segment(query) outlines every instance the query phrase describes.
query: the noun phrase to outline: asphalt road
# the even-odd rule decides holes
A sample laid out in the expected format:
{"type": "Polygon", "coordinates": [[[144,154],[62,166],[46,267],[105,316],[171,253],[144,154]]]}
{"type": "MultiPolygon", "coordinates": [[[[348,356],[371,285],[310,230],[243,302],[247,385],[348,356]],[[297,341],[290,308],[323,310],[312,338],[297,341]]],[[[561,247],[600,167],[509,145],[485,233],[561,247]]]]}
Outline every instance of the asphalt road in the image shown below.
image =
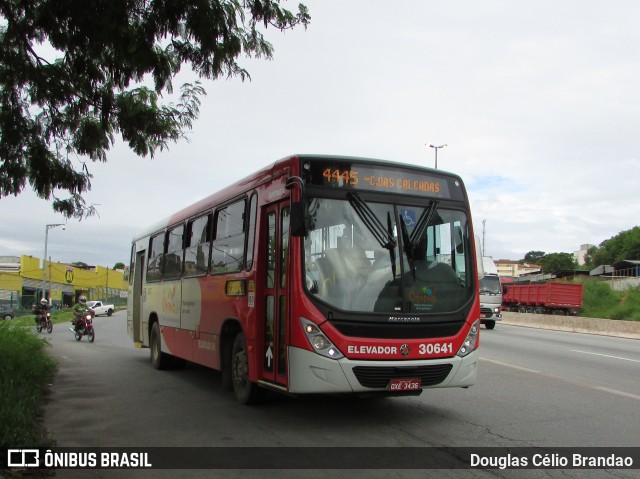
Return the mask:
{"type": "MultiPolygon", "coordinates": [[[[587,447],[638,446],[640,434],[640,343],[634,340],[497,325],[494,331],[482,329],[479,383],[468,389],[431,389],[417,397],[376,399],[319,396],[294,398],[275,395],[256,407],[237,404],[232,393],[221,392],[219,373],[189,363],[184,370],[155,371],[149,363],[149,350],[136,350],[126,333],[125,312],[120,312],[109,318],[95,318],[96,343],[76,342],[64,325],[56,325],[50,339],[51,353],[59,362],[59,369],[46,410],[45,424],[59,447],[93,446],[98,447],[314,447],[325,446],[410,447],[442,446],[453,447],[587,447]]],[[[395,470],[348,470],[348,477],[637,477],[638,470],[521,470],[429,471],[395,470]]],[[[95,470],[89,477],[347,477],[332,469],[281,471],[233,470],[178,471],[172,470],[135,471],[95,470]]],[[[58,477],[88,477],[87,471],[59,470],[58,477]]]]}

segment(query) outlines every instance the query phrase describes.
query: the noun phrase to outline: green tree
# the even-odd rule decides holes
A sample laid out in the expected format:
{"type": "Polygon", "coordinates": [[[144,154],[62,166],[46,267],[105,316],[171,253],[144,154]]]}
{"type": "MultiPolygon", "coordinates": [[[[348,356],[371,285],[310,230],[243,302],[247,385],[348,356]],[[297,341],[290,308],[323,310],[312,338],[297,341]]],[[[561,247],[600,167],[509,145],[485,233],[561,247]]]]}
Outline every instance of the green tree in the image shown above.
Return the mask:
{"type": "Polygon", "coordinates": [[[544,273],[556,274],[562,271],[573,270],[578,269],[578,265],[573,255],[569,253],[549,253],[551,254],[546,254],[538,261],[544,273]]]}
{"type": "Polygon", "coordinates": [[[115,264],[112,269],[115,270],[121,270],[125,269],[125,267],[124,263],[120,262],[119,262],[115,264]]]}
{"type": "Polygon", "coordinates": [[[283,31],[301,24],[306,28],[310,20],[307,8],[301,3],[296,13],[280,7],[279,0],[4,0],[0,4],[0,197],[20,194],[28,182],[39,197],[53,200],[53,209],[69,217],[91,214],[94,207],[86,205],[83,194],[91,189],[90,161],[107,161],[107,153],[119,136],[140,156],[150,156],[182,138],[199,114],[200,97],[206,93],[199,82],[182,85],[180,99],[175,103],[161,103],[162,96],[173,92],[172,80],[184,64],[189,65],[201,79],[237,76],[244,80],[250,75],[237,61],[240,56],[272,58],[273,47],[263,36],[263,31],[271,26],[283,31]],[[58,192],[69,193],[69,198],[57,198],[58,192]]]}
{"type": "Polygon", "coordinates": [[[599,265],[595,263],[595,256],[598,249],[596,246],[592,246],[590,247],[589,247],[586,254],[585,255],[584,259],[585,263],[585,267],[592,269],[599,265]]]}
{"type": "Polygon", "coordinates": [[[640,227],[636,226],[629,230],[623,231],[611,238],[602,242],[593,252],[589,250],[590,259],[594,267],[601,265],[610,265],[618,261],[627,260],[640,260],[640,227]]]}
{"type": "Polygon", "coordinates": [[[538,264],[541,259],[546,255],[543,251],[531,251],[526,254],[525,254],[523,262],[527,263],[531,263],[538,264]]]}

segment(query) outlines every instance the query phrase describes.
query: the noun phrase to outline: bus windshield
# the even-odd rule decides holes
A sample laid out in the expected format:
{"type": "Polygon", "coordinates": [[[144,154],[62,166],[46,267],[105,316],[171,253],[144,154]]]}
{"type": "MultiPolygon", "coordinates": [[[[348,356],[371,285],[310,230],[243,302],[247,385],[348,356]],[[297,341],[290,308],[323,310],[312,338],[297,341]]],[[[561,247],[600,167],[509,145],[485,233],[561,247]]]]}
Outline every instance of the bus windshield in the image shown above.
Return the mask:
{"type": "Polygon", "coordinates": [[[470,239],[468,219],[464,211],[441,206],[436,200],[419,205],[366,202],[353,194],[346,199],[313,198],[307,201],[312,225],[309,233],[304,240],[306,287],[310,295],[334,308],[345,311],[373,313],[446,313],[458,310],[470,300],[473,293],[470,239]]]}

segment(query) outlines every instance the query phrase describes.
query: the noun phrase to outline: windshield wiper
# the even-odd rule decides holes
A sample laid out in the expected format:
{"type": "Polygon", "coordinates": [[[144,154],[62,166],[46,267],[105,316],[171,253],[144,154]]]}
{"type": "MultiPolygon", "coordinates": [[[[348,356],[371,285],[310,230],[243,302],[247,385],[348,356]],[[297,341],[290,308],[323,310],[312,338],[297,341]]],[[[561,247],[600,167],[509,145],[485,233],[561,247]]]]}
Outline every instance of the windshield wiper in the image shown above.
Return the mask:
{"type": "Polygon", "coordinates": [[[396,242],[392,234],[392,230],[386,229],[379,219],[366,203],[355,193],[348,194],[349,202],[360,218],[378,242],[383,248],[391,250],[396,247],[396,242]]]}
{"type": "Polygon", "coordinates": [[[409,262],[410,269],[413,275],[414,281],[416,275],[414,259],[414,251],[415,245],[411,241],[410,236],[408,232],[406,224],[403,218],[400,218],[401,234],[402,233],[404,254],[406,255],[409,262]]]}
{"type": "Polygon", "coordinates": [[[400,218],[401,233],[403,238],[403,245],[404,253],[407,257],[412,272],[415,280],[415,274],[414,251],[421,239],[425,231],[432,219],[437,209],[439,202],[434,200],[427,209],[424,210],[416,223],[416,226],[410,236],[406,224],[403,218],[400,218]]]}
{"type": "MultiPolygon", "coordinates": [[[[413,231],[409,239],[411,248],[414,249],[419,242],[426,229],[430,223],[437,209],[439,202],[434,199],[428,209],[425,209],[419,218],[413,231]]],[[[404,220],[402,220],[403,225],[404,227],[404,220]]]]}
{"type": "Polygon", "coordinates": [[[348,193],[348,199],[350,204],[358,216],[369,230],[381,246],[389,251],[390,255],[393,276],[395,279],[396,271],[395,248],[397,244],[393,234],[393,229],[390,215],[387,211],[387,227],[386,229],[379,219],[367,204],[355,193],[348,193]]]}
{"type": "Polygon", "coordinates": [[[395,246],[395,240],[393,240],[393,230],[391,217],[390,212],[387,212],[387,226],[388,236],[392,239],[394,243],[394,247],[389,248],[390,259],[393,279],[395,280],[396,276],[396,269],[395,246]]]}

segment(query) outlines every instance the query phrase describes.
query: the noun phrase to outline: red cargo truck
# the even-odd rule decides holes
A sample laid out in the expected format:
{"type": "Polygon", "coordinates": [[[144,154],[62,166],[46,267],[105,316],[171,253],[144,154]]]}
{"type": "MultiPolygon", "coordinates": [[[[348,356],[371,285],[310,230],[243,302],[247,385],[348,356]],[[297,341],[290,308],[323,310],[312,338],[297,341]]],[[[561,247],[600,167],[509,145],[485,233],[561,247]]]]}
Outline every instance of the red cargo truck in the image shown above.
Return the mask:
{"type": "Polygon", "coordinates": [[[582,306],[583,290],[583,285],[579,284],[552,282],[545,283],[519,284],[507,284],[506,291],[503,295],[503,304],[508,311],[527,312],[541,314],[552,314],[575,315],[582,306]]]}

